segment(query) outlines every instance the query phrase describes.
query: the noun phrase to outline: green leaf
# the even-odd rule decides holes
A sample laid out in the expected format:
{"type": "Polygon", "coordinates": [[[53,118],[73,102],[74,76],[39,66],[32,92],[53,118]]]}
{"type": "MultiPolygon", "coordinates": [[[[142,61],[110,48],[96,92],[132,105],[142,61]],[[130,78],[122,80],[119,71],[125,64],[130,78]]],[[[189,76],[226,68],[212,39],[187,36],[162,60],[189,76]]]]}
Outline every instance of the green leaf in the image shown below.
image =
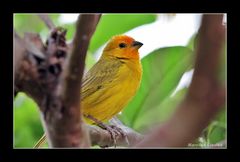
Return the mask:
{"type": "Polygon", "coordinates": [[[218,126],[225,128],[226,128],[226,113],[227,109],[226,111],[226,105],[224,105],[222,109],[221,107],[222,111],[219,112],[216,116],[215,121],[218,121],[218,126]]]}
{"type": "Polygon", "coordinates": [[[17,93],[19,94],[15,97],[14,104],[14,146],[17,147],[31,147],[31,149],[34,145],[42,135],[43,134],[43,130],[40,119],[37,104],[30,98],[23,93],[17,93]]]}
{"type": "Polygon", "coordinates": [[[60,14],[48,14],[50,18],[53,22],[55,26],[60,26],[63,24],[60,24],[59,20],[60,14]]]}
{"type": "Polygon", "coordinates": [[[210,144],[215,144],[225,139],[226,138],[225,133],[226,135],[226,129],[222,127],[213,127],[212,131],[211,132],[208,137],[208,140],[210,144]]]}
{"type": "MultiPolygon", "coordinates": [[[[136,27],[153,22],[156,20],[157,16],[156,14],[103,14],[98,24],[90,43],[89,48],[88,50],[92,53],[93,53],[101,46],[108,41],[111,37],[115,35],[122,34],[136,27]]],[[[73,38],[75,31],[75,25],[73,23],[67,24],[66,24],[62,26],[68,30],[66,38],[68,39],[68,40],[73,38]]]]}
{"type": "Polygon", "coordinates": [[[96,62],[96,60],[93,56],[93,55],[88,52],[86,56],[85,65],[86,63],[86,69],[89,70],[96,62]]]}
{"type": "MultiPolygon", "coordinates": [[[[128,125],[135,129],[142,127],[136,122],[140,122],[140,118],[152,111],[156,112],[156,114],[160,114],[155,109],[160,106],[165,99],[170,96],[175,89],[184,73],[191,68],[193,61],[192,59],[193,57],[192,51],[185,47],[181,47],[177,46],[178,47],[172,47],[162,48],[155,51],[151,53],[142,59],[143,75],[140,88],[135,96],[125,109],[120,117],[126,125],[128,125]]],[[[155,118],[156,121],[160,121],[160,118],[155,118]]],[[[148,123],[147,118],[144,122],[148,123]]],[[[152,122],[150,118],[149,123],[153,123],[152,122]]]]}
{"type": "MultiPolygon", "coordinates": [[[[154,14],[103,14],[98,25],[96,30],[92,38],[90,43],[89,50],[92,54],[93,53],[102,45],[106,42],[114,35],[121,34],[141,25],[147,24],[155,21],[158,15],[154,14]]],[[[21,35],[25,32],[29,32],[40,33],[44,40],[46,38],[49,32],[48,28],[46,26],[42,20],[35,14],[15,14],[14,17],[14,27],[19,34],[21,35]]],[[[68,30],[67,31],[66,39],[68,40],[72,40],[75,32],[75,24],[73,23],[64,24],[60,24],[58,19],[60,15],[61,14],[49,14],[50,17],[56,26],[61,26],[68,30]]]]}
{"type": "Polygon", "coordinates": [[[207,139],[208,143],[213,144],[214,144],[223,140],[226,138],[226,108],[225,106],[221,109],[223,110],[219,112],[214,119],[209,125],[206,130],[207,134],[207,139]]]}
{"type": "Polygon", "coordinates": [[[114,35],[122,34],[134,28],[144,24],[150,23],[155,21],[157,17],[157,15],[153,14],[103,14],[101,18],[96,30],[91,40],[89,48],[90,52],[94,53],[96,50],[106,42],[114,35]]]}
{"type": "Polygon", "coordinates": [[[187,47],[191,49],[191,50],[195,50],[198,37],[198,32],[197,34],[193,34],[191,38],[189,40],[187,44],[187,47]]]}
{"type": "Polygon", "coordinates": [[[186,93],[188,88],[184,88],[180,90],[172,97],[167,97],[158,105],[151,110],[149,111],[147,111],[143,114],[139,115],[139,116],[136,120],[134,127],[136,130],[140,130],[148,131],[148,128],[152,129],[150,128],[153,128],[148,126],[152,126],[162,123],[168,119],[176,109],[177,105],[181,102],[184,97],[186,93]]]}
{"type": "Polygon", "coordinates": [[[44,23],[37,15],[33,14],[15,14],[14,17],[14,28],[19,35],[23,36],[25,32],[40,33],[42,37],[46,37],[48,32],[48,28],[46,27],[44,23]]]}
{"type": "MultiPolygon", "coordinates": [[[[50,32],[48,28],[45,24],[38,16],[39,15],[33,14],[14,14],[14,28],[19,35],[23,36],[25,32],[29,32],[36,33],[40,34],[40,35],[44,41],[46,39],[49,33],[50,32]]],[[[58,19],[60,15],[61,14],[49,14],[50,19],[51,19],[56,26],[60,25],[58,19]]]]}

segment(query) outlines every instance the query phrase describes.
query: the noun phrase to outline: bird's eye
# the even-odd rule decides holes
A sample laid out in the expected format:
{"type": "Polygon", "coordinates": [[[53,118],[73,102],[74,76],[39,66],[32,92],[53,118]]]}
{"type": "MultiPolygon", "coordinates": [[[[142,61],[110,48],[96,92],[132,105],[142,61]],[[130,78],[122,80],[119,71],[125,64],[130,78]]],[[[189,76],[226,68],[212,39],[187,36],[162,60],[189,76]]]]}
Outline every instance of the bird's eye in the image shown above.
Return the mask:
{"type": "Polygon", "coordinates": [[[125,48],[127,45],[124,43],[120,43],[119,46],[121,48],[125,48]]]}

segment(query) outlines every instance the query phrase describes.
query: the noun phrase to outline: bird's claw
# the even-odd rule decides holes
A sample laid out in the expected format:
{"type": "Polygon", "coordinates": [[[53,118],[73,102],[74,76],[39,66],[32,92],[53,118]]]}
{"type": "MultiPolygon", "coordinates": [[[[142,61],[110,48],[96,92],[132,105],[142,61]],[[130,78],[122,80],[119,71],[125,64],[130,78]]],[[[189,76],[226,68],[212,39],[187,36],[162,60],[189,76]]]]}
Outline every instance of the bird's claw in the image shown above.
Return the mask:
{"type": "MultiPolygon", "coordinates": [[[[128,139],[125,137],[127,137],[125,132],[120,128],[114,125],[105,125],[104,129],[108,131],[110,133],[111,137],[112,141],[113,139],[113,144],[116,149],[117,141],[117,137],[123,136],[122,137],[126,139],[128,139]]],[[[108,146],[104,146],[102,147],[106,147],[108,146]]]]}
{"type": "MultiPolygon", "coordinates": [[[[102,128],[102,129],[106,130],[110,133],[111,137],[112,141],[113,139],[113,144],[116,149],[117,142],[117,138],[118,136],[122,136],[126,141],[128,145],[129,145],[129,144],[126,133],[120,128],[114,125],[108,125],[103,123],[97,119],[93,117],[90,115],[84,115],[85,117],[90,119],[95,122],[95,124],[102,128]]],[[[107,146],[101,146],[99,147],[104,148],[109,147],[107,146]]]]}

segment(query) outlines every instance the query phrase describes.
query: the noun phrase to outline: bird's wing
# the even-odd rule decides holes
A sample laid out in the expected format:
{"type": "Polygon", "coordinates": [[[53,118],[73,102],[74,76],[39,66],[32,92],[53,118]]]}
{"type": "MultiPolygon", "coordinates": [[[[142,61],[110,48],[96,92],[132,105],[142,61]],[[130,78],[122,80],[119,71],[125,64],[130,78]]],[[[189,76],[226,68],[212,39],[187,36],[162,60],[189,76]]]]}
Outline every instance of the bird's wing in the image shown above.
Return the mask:
{"type": "Polygon", "coordinates": [[[107,63],[107,64],[103,61],[105,60],[99,60],[87,73],[83,79],[81,93],[81,100],[83,100],[90,96],[99,90],[102,89],[107,88],[104,86],[109,86],[109,84],[117,78],[118,71],[122,64],[121,62],[117,60],[113,60],[107,63]]]}

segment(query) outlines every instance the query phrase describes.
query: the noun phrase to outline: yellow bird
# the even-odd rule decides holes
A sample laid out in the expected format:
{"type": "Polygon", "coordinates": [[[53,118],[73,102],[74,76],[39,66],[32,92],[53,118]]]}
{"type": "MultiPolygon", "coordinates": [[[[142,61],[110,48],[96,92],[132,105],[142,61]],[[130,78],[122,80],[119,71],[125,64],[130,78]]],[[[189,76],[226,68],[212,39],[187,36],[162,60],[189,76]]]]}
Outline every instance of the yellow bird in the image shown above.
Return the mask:
{"type": "MultiPolygon", "coordinates": [[[[105,122],[111,119],[117,114],[125,107],[135,94],[139,87],[141,81],[142,73],[142,68],[141,64],[138,50],[143,44],[126,35],[119,35],[113,37],[108,43],[104,49],[101,57],[97,63],[90,69],[84,77],[82,82],[81,95],[81,104],[82,112],[84,116],[84,121],[89,124],[95,124],[94,120],[87,117],[87,115],[101,122],[105,122]]],[[[43,136],[35,146],[36,147],[41,146],[39,145],[45,141],[45,136],[43,136]]]]}

